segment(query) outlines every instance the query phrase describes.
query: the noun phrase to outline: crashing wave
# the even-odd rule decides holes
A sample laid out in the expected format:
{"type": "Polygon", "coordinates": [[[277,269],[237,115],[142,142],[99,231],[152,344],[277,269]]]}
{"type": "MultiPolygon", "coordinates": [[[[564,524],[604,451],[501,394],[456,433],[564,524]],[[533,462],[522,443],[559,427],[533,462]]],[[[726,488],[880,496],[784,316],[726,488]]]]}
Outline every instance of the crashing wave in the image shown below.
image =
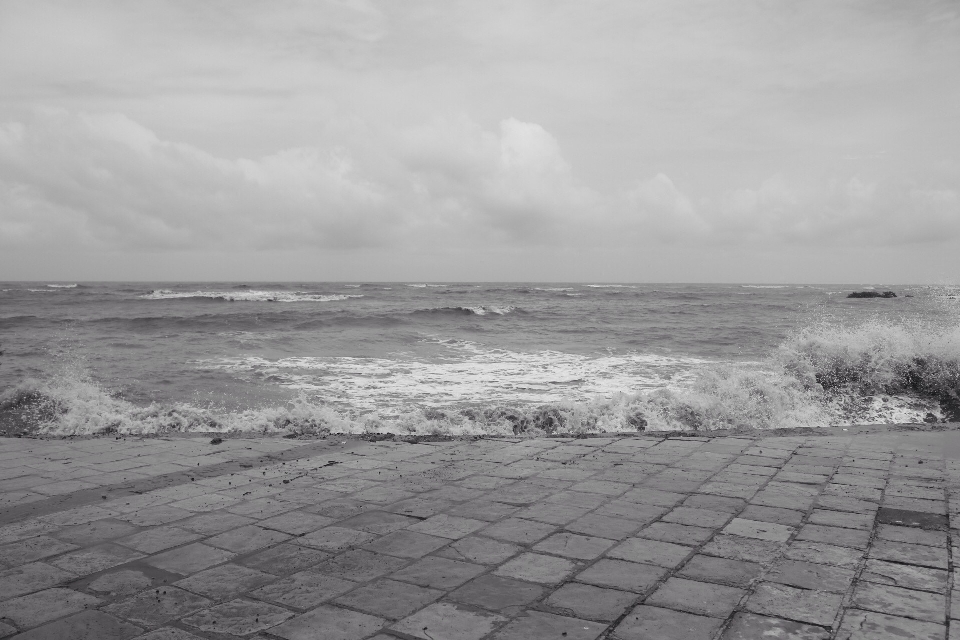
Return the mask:
{"type": "Polygon", "coordinates": [[[360,294],[322,294],[298,291],[289,292],[283,291],[246,290],[230,292],[212,291],[202,291],[180,292],[163,289],[158,289],[139,297],[143,299],[155,300],[201,298],[234,302],[239,301],[280,302],[329,302],[364,297],[360,294]]]}
{"type": "Polygon", "coordinates": [[[77,288],[79,284],[47,284],[46,286],[50,288],[61,289],[66,289],[77,288]]]}
{"type": "Polygon", "coordinates": [[[376,410],[339,409],[305,392],[287,405],[235,411],[199,407],[185,403],[137,405],[112,395],[77,366],[43,381],[28,381],[0,396],[0,411],[17,411],[43,433],[55,435],[195,431],[328,434],[371,433],[473,435],[616,432],[633,431],[806,427],[875,423],[913,423],[960,419],[960,327],[934,327],[921,323],[870,321],[851,326],[822,324],[803,329],[782,343],[763,363],[703,364],[686,383],[644,391],[617,392],[589,399],[543,402],[510,402],[508,397],[436,407],[410,406],[380,416],[376,410]]]}

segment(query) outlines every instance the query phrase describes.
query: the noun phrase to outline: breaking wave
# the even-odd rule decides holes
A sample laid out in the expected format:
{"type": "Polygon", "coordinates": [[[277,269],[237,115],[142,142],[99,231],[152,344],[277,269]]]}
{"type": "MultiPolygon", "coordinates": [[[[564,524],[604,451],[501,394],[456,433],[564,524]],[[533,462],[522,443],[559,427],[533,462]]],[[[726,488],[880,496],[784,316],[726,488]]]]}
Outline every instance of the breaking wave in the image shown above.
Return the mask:
{"type": "Polygon", "coordinates": [[[469,315],[484,316],[492,314],[501,316],[516,312],[523,312],[523,310],[517,307],[508,305],[504,306],[490,305],[485,305],[481,306],[465,306],[443,307],[420,310],[412,313],[469,315]]]}
{"type": "Polygon", "coordinates": [[[231,292],[211,291],[201,291],[179,292],[165,289],[161,289],[139,296],[143,299],[156,300],[200,298],[234,302],[238,301],[277,302],[326,302],[344,300],[351,298],[362,298],[363,294],[321,294],[309,292],[295,291],[244,290],[231,292]]]}
{"type": "MultiPolygon", "coordinates": [[[[822,324],[803,329],[785,341],[761,363],[701,363],[682,382],[645,390],[631,389],[597,395],[591,399],[542,402],[511,402],[506,398],[484,402],[453,403],[442,406],[412,406],[388,412],[337,407],[305,391],[288,404],[231,412],[183,403],[138,406],[112,394],[78,367],[70,367],[45,381],[28,381],[0,396],[0,412],[18,412],[42,433],[54,435],[185,432],[247,432],[297,434],[359,434],[368,433],[478,435],[578,433],[741,428],[815,427],[832,425],[960,420],[960,327],[934,327],[921,323],[871,321],[849,326],[822,324]]],[[[445,381],[436,379],[436,386],[442,390],[445,381]]]]}

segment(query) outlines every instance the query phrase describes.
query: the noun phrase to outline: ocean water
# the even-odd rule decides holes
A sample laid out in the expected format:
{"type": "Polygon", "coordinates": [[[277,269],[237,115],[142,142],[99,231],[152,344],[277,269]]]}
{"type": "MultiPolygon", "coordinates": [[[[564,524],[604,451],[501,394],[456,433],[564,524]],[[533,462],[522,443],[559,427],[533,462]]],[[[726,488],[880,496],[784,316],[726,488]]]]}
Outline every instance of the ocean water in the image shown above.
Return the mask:
{"type": "Polygon", "coordinates": [[[951,419],[960,379],[960,303],[956,289],[933,286],[887,287],[880,285],[717,285],[478,283],[9,283],[0,286],[0,411],[29,411],[42,431],[55,434],[231,430],[294,433],[384,432],[403,433],[497,434],[799,426],[951,419]],[[847,299],[849,291],[893,289],[899,297],[889,299],[847,299]]]}

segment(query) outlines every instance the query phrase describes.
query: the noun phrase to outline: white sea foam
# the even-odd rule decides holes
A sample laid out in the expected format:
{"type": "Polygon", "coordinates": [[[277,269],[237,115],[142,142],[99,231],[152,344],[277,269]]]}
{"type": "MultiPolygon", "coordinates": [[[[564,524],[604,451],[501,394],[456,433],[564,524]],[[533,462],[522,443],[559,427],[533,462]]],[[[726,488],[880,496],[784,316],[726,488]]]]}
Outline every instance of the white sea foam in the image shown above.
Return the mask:
{"type": "Polygon", "coordinates": [[[362,298],[363,294],[321,294],[309,292],[296,291],[290,292],[282,291],[245,290],[232,292],[212,291],[199,291],[181,292],[169,290],[155,290],[139,297],[146,299],[156,300],[175,299],[202,298],[231,301],[241,301],[248,302],[252,301],[267,302],[323,302],[338,301],[353,298],[362,298]]]}
{"type": "Polygon", "coordinates": [[[960,396],[960,327],[872,320],[850,326],[822,323],[797,332],[763,362],[727,363],[644,354],[613,354],[590,356],[552,351],[523,352],[488,348],[476,342],[431,339],[447,351],[429,360],[398,354],[390,358],[292,357],[270,360],[259,357],[222,358],[194,363],[201,370],[225,371],[238,378],[299,391],[298,399],[290,404],[229,412],[180,403],[139,407],[111,395],[77,366],[68,367],[48,380],[25,383],[0,395],[0,410],[13,406],[31,406],[42,432],[54,434],[137,433],[172,431],[235,431],[341,433],[383,432],[464,434],[560,431],[568,433],[667,429],[698,430],[745,427],[762,428],[913,422],[941,419],[960,396]]]}
{"type": "Polygon", "coordinates": [[[584,286],[592,288],[627,288],[634,289],[638,287],[632,285],[616,284],[585,284],[584,286]]]}
{"type": "Polygon", "coordinates": [[[559,292],[572,291],[576,289],[569,287],[536,287],[533,289],[541,291],[559,292]]]}
{"type": "Polygon", "coordinates": [[[790,285],[739,285],[744,288],[769,289],[775,289],[790,288],[790,285]]]}
{"type": "Polygon", "coordinates": [[[77,288],[78,284],[48,284],[45,286],[52,288],[58,289],[62,289],[77,288]]]}

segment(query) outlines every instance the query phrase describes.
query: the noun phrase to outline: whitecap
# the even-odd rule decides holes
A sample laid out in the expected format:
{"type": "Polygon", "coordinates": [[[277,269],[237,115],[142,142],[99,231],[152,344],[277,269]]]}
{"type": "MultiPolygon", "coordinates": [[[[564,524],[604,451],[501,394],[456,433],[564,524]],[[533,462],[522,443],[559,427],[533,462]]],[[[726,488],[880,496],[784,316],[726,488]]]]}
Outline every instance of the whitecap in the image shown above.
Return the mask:
{"type": "Polygon", "coordinates": [[[162,289],[139,296],[144,299],[156,300],[175,299],[202,298],[238,302],[280,302],[284,303],[303,302],[330,302],[365,297],[361,294],[321,294],[309,292],[296,291],[292,292],[282,291],[245,290],[229,292],[215,291],[202,291],[178,292],[162,289]]]}

